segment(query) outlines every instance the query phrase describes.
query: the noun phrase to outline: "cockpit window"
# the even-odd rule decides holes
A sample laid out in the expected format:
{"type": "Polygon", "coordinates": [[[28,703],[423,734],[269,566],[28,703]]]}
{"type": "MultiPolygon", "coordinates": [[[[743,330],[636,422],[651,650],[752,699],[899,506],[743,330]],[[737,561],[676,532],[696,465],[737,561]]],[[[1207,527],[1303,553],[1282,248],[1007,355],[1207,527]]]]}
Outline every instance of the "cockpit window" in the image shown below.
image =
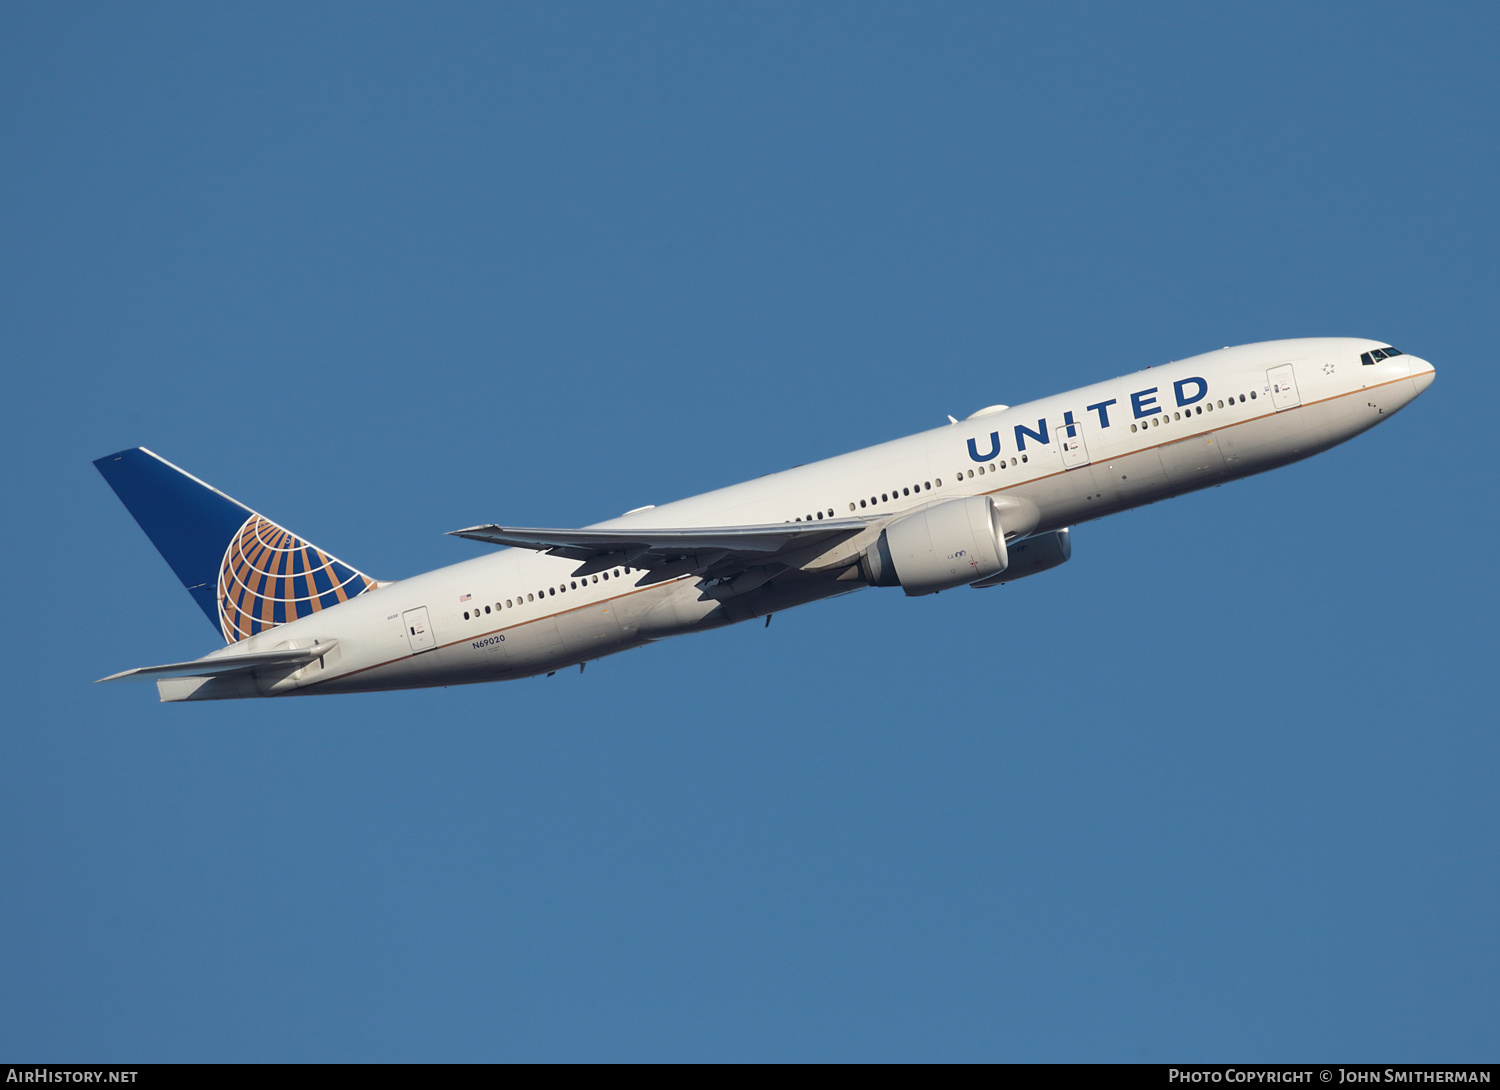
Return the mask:
{"type": "Polygon", "coordinates": [[[1405,354],[1401,351],[1392,347],[1388,347],[1383,350],[1387,358],[1403,355],[1405,354]]]}
{"type": "Polygon", "coordinates": [[[1405,354],[1401,350],[1391,347],[1387,347],[1362,353],[1361,358],[1362,365],[1372,365],[1377,361],[1405,354]]]}

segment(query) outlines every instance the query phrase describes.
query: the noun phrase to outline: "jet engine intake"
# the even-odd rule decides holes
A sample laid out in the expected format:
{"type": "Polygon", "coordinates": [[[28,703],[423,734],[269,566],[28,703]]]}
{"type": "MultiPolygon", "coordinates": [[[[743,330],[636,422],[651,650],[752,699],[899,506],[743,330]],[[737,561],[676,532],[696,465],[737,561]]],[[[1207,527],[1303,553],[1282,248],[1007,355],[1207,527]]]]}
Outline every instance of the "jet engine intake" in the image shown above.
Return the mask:
{"type": "Polygon", "coordinates": [[[919,596],[969,584],[1004,573],[1008,563],[1008,553],[998,511],[988,497],[979,496],[945,501],[905,516],[886,527],[875,544],[861,556],[860,566],[867,583],[879,586],[901,586],[908,596],[919,596]]]}

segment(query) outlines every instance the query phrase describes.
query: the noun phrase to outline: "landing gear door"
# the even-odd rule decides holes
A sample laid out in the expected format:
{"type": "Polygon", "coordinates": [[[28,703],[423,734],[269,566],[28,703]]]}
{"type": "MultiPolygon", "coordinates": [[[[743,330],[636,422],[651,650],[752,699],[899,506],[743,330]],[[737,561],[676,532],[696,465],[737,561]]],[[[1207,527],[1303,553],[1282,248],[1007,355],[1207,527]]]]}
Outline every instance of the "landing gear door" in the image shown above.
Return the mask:
{"type": "Polygon", "coordinates": [[[1286,364],[1267,371],[1267,378],[1271,393],[1274,409],[1279,410],[1300,405],[1300,399],[1293,372],[1293,365],[1286,364]]]}
{"type": "Polygon", "coordinates": [[[1088,464],[1090,459],[1083,436],[1082,424],[1071,422],[1065,422],[1057,425],[1056,434],[1058,446],[1065,469],[1069,469],[1088,464]]]}
{"type": "Polygon", "coordinates": [[[432,631],[426,606],[403,612],[403,624],[413,653],[418,653],[435,647],[435,637],[432,631]]]}

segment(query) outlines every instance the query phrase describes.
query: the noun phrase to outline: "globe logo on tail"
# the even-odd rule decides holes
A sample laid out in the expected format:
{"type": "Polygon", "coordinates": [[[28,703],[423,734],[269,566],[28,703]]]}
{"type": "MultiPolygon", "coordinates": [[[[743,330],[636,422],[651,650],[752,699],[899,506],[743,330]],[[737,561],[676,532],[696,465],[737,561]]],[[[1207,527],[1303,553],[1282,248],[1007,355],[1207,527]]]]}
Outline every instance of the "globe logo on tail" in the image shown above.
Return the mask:
{"type": "Polygon", "coordinates": [[[336,605],[377,586],[377,582],[260,515],[252,514],[230,541],[220,567],[217,589],[219,621],[225,639],[232,644],[265,630],[336,605]]]}

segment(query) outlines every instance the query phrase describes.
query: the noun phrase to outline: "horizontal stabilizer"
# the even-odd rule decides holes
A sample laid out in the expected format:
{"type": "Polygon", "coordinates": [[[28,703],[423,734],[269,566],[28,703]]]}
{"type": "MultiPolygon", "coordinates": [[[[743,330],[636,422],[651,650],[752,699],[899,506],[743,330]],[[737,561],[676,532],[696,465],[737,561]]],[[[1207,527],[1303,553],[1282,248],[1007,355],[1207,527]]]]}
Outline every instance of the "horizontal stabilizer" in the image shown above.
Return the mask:
{"type": "Polygon", "coordinates": [[[102,682],[126,679],[156,679],[168,677],[213,677],[240,672],[281,667],[289,669],[305,665],[326,655],[337,646],[338,640],[328,640],[309,648],[287,649],[226,655],[212,655],[191,661],[138,668],[121,672],[98,680],[102,682]]]}

